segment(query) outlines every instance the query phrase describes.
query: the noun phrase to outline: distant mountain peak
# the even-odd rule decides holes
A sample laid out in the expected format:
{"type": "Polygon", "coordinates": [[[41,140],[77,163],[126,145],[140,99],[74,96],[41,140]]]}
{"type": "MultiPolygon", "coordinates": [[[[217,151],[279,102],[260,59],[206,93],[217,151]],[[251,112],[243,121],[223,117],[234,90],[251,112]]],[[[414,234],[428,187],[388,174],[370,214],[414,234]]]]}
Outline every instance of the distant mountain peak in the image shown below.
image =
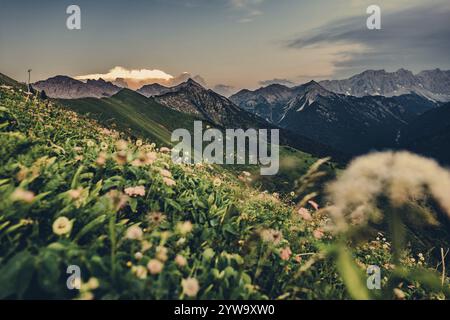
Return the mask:
{"type": "Polygon", "coordinates": [[[388,97],[404,95],[409,94],[413,92],[427,98],[432,101],[450,101],[450,71],[441,71],[440,69],[426,70],[416,74],[404,68],[401,68],[394,72],[387,72],[384,70],[366,70],[361,73],[346,79],[338,80],[325,80],[320,82],[321,85],[332,92],[360,97],[371,95],[380,95],[388,97]]]}
{"type": "Polygon", "coordinates": [[[101,78],[97,80],[89,79],[85,82],[80,81],[64,75],[58,75],[44,80],[32,84],[34,89],[46,91],[47,96],[52,98],[71,99],[75,99],[88,97],[99,98],[107,97],[111,96],[119,91],[121,88],[101,78]]]}

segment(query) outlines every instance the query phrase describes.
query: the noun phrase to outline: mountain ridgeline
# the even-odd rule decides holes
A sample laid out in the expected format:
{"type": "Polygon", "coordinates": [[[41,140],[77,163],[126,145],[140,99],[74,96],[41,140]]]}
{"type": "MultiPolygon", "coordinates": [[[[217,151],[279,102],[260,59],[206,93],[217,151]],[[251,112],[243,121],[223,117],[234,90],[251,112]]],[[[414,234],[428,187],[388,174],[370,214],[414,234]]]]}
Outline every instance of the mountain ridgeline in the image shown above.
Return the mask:
{"type": "Polygon", "coordinates": [[[273,85],[253,91],[244,90],[229,98],[247,111],[255,113],[276,125],[319,142],[329,145],[349,155],[365,153],[373,149],[379,149],[395,146],[395,139],[400,128],[408,123],[417,116],[431,109],[435,108],[440,104],[414,93],[405,95],[389,97],[379,96],[368,96],[358,97],[331,92],[315,81],[312,81],[303,85],[291,88],[280,85],[273,85]]]}
{"type": "Polygon", "coordinates": [[[440,112],[444,117],[446,109],[440,106],[450,99],[450,71],[434,70],[423,71],[415,75],[409,71],[400,69],[392,73],[381,70],[368,70],[348,79],[317,82],[313,81],[294,87],[274,84],[252,91],[244,89],[227,99],[221,95],[191,79],[173,87],[168,87],[157,84],[148,84],[135,91],[126,89],[101,79],[83,82],[62,75],[34,83],[33,88],[45,91],[50,98],[60,98],[63,103],[79,112],[95,114],[104,121],[118,120],[119,125],[127,126],[138,133],[144,133],[169,145],[170,132],[176,128],[191,128],[194,120],[201,120],[219,129],[232,128],[275,128],[280,129],[281,143],[288,146],[319,156],[330,155],[343,160],[374,150],[406,148],[448,162],[449,158],[441,159],[439,150],[447,147],[443,145],[448,129],[443,119],[439,119],[440,112]],[[422,126],[427,126],[432,132],[420,134],[422,126]],[[433,127],[430,118],[442,125],[433,127]]]}

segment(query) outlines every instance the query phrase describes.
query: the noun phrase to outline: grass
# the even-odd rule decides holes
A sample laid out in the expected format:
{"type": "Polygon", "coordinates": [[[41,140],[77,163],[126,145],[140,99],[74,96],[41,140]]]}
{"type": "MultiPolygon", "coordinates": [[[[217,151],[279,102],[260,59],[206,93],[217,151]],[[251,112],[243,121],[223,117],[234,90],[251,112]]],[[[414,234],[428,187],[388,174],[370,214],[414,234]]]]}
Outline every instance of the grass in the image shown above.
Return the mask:
{"type": "MultiPolygon", "coordinates": [[[[149,136],[135,137],[121,130],[120,120],[127,119],[127,113],[117,109],[128,106],[125,96],[102,100],[102,107],[114,106],[118,123],[117,130],[106,129],[99,121],[70,111],[54,102],[42,101],[16,88],[0,90],[0,298],[81,299],[356,299],[378,298],[435,299],[448,297],[448,277],[444,274],[444,283],[436,282],[435,261],[427,254],[409,246],[402,256],[401,266],[394,266],[391,250],[392,240],[386,235],[378,235],[353,244],[325,229],[329,218],[324,210],[316,210],[307,202],[300,205],[311,214],[310,218],[299,214],[298,200],[305,197],[294,189],[294,195],[280,195],[262,192],[248,184],[246,178],[253,178],[252,174],[233,172],[209,165],[180,165],[172,163],[166,150],[158,148],[149,136]],[[369,264],[379,265],[383,269],[382,290],[370,292],[365,286],[365,271],[369,264]],[[69,276],[66,272],[70,266],[78,266],[81,272],[81,290],[69,290],[66,284],[69,276]]],[[[309,174],[299,184],[310,184],[308,177],[318,176],[318,171],[309,169],[309,174]]],[[[314,160],[308,157],[297,170],[304,171],[314,160]]],[[[136,116],[133,120],[143,132],[147,129],[143,120],[138,121],[136,116]]],[[[89,111],[89,99],[76,107],[89,111]]],[[[151,105],[141,105],[142,116],[151,105]]],[[[294,150],[284,149],[287,155],[297,154],[294,150]]],[[[163,136],[164,130],[153,135],[163,136]]]]}

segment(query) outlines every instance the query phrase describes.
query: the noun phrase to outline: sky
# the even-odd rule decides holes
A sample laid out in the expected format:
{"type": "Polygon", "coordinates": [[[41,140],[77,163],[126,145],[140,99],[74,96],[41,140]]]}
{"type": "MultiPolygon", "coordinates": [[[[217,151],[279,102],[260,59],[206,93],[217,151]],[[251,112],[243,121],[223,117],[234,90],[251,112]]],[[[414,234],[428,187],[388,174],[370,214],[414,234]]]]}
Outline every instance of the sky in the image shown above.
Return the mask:
{"type": "Polygon", "coordinates": [[[403,68],[416,72],[426,69],[450,69],[450,0],[369,0],[185,0],[40,0],[0,0],[0,72],[24,82],[27,77],[26,69],[32,68],[32,82],[62,74],[82,79],[103,77],[108,80],[117,76],[135,78],[139,81],[156,78],[167,85],[185,73],[201,76],[209,87],[227,91],[242,88],[255,88],[273,83],[292,85],[314,80],[345,78],[368,69],[382,69],[393,71],[403,68]],[[81,30],[69,30],[66,26],[66,7],[76,3],[81,9],[81,30]],[[376,3],[381,9],[381,30],[370,30],[366,27],[367,7],[376,3]]]}

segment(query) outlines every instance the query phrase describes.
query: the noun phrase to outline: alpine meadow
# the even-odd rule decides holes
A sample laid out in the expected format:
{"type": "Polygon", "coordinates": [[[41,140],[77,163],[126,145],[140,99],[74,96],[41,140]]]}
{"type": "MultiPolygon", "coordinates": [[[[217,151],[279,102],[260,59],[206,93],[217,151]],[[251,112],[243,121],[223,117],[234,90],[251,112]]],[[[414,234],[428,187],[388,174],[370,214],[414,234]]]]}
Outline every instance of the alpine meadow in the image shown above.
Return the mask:
{"type": "Polygon", "coordinates": [[[269,304],[276,300],[446,300],[450,298],[450,72],[450,7],[448,1],[423,2],[381,1],[376,6],[366,1],[343,5],[340,1],[241,0],[138,1],[134,4],[119,0],[107,1],[42,1],[39,7],[29,0],[7,1],[0,16],[0,300],[176,300],[169,314],[179,317],[205,318],[218,311],[210,304],[191,304],[183,300],[268,301],[264,304],[223,305],[222,311],[229,315],[276,314],[282,306],[269,304]],[[430,19],[419,32],[413,27],[422,19],[430,19]]]}

